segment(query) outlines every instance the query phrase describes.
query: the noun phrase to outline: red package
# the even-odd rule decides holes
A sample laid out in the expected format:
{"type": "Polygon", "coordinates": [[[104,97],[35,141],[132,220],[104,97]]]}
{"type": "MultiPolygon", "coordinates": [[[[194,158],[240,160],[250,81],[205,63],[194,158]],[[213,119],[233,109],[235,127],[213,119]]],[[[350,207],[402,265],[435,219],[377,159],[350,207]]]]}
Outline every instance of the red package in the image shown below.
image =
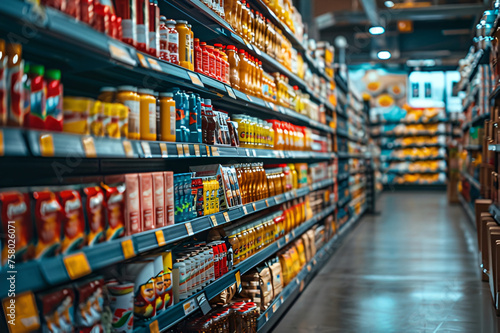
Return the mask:
{"type": "Polygon", "coordinates": [[[174,205],[174,187],[173,172],[169,171],[170,172],[164,172],[164,176],[165,186],[164,190],[165,192],[165,203],[166,225],[173,225],[175,221],[174,220],[175,216],[174,205]]]}
{"type": "Polygon", "coordinates": [[[153,179],[151,173],[140,173],[139,176],[140,205],[141,213],[141,219],[142,231],[155,229],[155,224],[153,208],[153,179]]]}
{"type": "Polygon", "coordinates": [[[63,229],[62,252],[67,253],[71,252],[80,248],[85,244],[85,222],[82,201],[79,192],[75,190],[64,190],[59,192],[60,201],[63,209],[62,212],[63,217],[62,220],[63,229]]]}
{"type": "Polygon", "coordinates": [[[97,186],[83,188],[83,193],[84,211],[86,216],[87,226],[87,244],[91,246],[104,240],[105,239],[104,234],[105,227],[104,194],[103,190],[97,186]]]}
{"type": "Polygon", "coordinates": [[[153,202],[154,216],[156,228],[160,228],[166,226],[165,211],[165,185],[164,176],[162,172],[152,173],[153,181],[153,189],[154,197],[153,202]]]}
{"type": "MultiPolygon", "coordinates": [[[[110,184],[117,184],[125,187],[121,187],[123,203],[123,212],[125,232],[126,235],[131,235],[142,231],[140,209],[139,178],[137,174],[123,174],[125,175],[107,176],[105,178],[105,183],[110,184]]],[[[110,227],[115,228],[117,226],[109,225],[109,220],[108,219],[108,230],[110,227]]]]}
{"type": "Polygon", "coordinates": [[[17,262],[26,261],[32,256],[33,246],[33,230],[30,212],[30,203],[29,194],[16,191],[0,193],[0,206],[1,216],[0,214],[2,232],[5,236],[5,243],[1,253],[1,263],[3,267],[8,261],[9,255],[15,254],[15,258],[11,257],[9,258],[17,262]],[[14,253],[9,253],[9,249],[14,249],[14,253]]]}
{"type": "Polygon", "coordinates": [[[106,219],[105,236],[106,241],[122,237],[124,236],[125,232],[125,184],[121,184],[109,186],[105,184],[102,184],[105,195],[105,215],[106,219]]]}
{"type": "Polygon", "coordinates": [[[60,253],[61,243],[62,208],[55,193],[47,190],[33,192],[36,234],[35,247],[35,252],[34,256],[36,259],[51,256],[60,253]]]}
{"type": "Polygon", "coordinates": [[[103,312],[102,305],[104,301],[103,296],[103,291],[104,279],[98,279],[77,284],[75,287],[76,300],[75,319],[75,323],[79,328],[78,332],[81,333],[102,332],[101,321],[101,315],[103,312]]]}
{"type": "Polygon", "coordinates": [[[38,295],[39,303],[41,306],[40,312],[43,319],[42,328],[42,332],[72,332],[75,325],[74,320],[74,307],[75,295],[73,289],[69,288],[63,288],[55,291],[44,293],[38,295]]]}

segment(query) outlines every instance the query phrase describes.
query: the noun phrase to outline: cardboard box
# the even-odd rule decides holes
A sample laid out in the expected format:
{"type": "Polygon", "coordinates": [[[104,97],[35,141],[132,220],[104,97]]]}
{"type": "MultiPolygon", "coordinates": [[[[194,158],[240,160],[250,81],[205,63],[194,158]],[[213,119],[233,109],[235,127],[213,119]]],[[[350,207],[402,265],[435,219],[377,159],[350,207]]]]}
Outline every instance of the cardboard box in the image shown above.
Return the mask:
{"type": "Polygon", "coordinates": [[[124,174],[120,175],[105,176],[105,184],[117,184],[122,183],[125,185],[124,198],[125,199],[124,206],[125,229],[126,235],[130,235],[142,232],[140,203],[139,180],[138,174],[124,174]]]}
{"type": "Polygon", "coordinates": [[[165,201],[165,187],[164,174],[161,172],[156,172],[151,174],[153,179],[152,183],[153,187],[153,207],[155,226],[156,228],[160,228],[166,226],[166,222],[165,209],[166,208],[165,201]]]}
{"type": "Polygon", "coordinates": [[[165,203],[166,225],[172,225],[175,223],[174,200],[174,182],[173,178],[174,172],[168,171],[163,173],[164,177],[164,181],[165,203]]]}

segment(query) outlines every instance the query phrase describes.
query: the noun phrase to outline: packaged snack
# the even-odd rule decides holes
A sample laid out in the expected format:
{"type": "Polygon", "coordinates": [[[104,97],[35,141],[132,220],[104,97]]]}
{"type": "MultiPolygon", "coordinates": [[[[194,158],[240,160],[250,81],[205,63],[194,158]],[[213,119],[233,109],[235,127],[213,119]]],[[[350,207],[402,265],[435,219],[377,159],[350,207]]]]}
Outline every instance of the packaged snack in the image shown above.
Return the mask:
{"type": "Polygon", "coordinates": [[[69,288],[62,288],[55,291],[44,293],[38,295],[39,302],[41,306],[40,312],[43,320],[42,323],[42,332],[72,333],[74,330],[75,323],[74,308],[75,295],[73,289],[69,288]]]}
{"type": "Polygon", "coordinates": [[[87,225],[87,245],[91,246],[103,241],[105,238],[105,213],[104,209],[105,203],[103,190],[98,186],[91,186],[83,189],[83,196],[82,196],[87,225]]]}
{"type": "Polygon", "coordinates": [[[163,172],[164,177],[165,185],[164,191],[165,189],[165,203],[166,225],[173,225],[175,221],[174,222],[175,217],[174,204],[174,176],[173,172],[163,172]]]}
{"type": "Polygon", "coordinates": [[[155,221],[154,217],[155,213],[153,209],[153,181],[151,173],[140,173],[139,176],[139,185],[140,201],[141,221],[142,231],[155,229],[155,221]]]}
{"type": "Polygon", "coordinates": [[[125,235],[125,198],[126,186],[123,182],[119,184],[111,185],[102,184],[105,195],[105,210],[106,224],[105,239],[110,240],[122,237],[125,235]]]}
{"type": "Polygon", "coordinates": [[[68,253],[80,248],[85,244],[85,221],[81,198],[79,192],[76,190],[69,189],[61,191],[58,193],[62,208],[62,222],[63,230],[62,249],[62,253],[68,253]]]}
{"type": "Polygon", "coordinates": [[[96,279],[89,281],[81,282],[75,285],[76,302],[75,317],[75,323],[79,328],[79,332],[102,332],[101,317],[103,310],[104,299],[103,298],[103,293],[104,279],[96,279]]]}
{"type": "Polygon", "coordinates": [[[153,203],[154,219],[156,228],[160,228],[166,226],[165,211],[166,206],[165,203],[165,184],[164,177],[163,173],[159,172],[154,172],[156,173],[152,173],[153,181],[153,203]]]}
{"type": "Polygon", "coordinates": [[[5,265],[8,261],[9,257],[9,246],[14,240],[15,262],[27,261],[32,255],[33,247],[33,230],[31,218],[29,194],[16,191],[0,192],[0,213],[2,233],[6,236],[4,245],[1,256],[1,266],[5,265]]]}
{"type": "Polygon", "coordinates": [[[192,178],[192,185],[193,205],[195,206],[196,216],[203,216],[204,214],[204,199],[203,186],[203,182],[202,178],[192,178]]]}
{"type": "Polygon", "coordinates": [[[127,263],[123,268],[122,275],[124,279],[134,281],[134,318],[138,320],[147,320],[153,318],[156,314],[156,295],[154,279],[155,275],[155,267],[154,260],[146,260],[141,262],[127,263]]]}
{"type": "Polygon", "coordinates": [[[60,252],[61,244],[61,240],[62,208],[58,199],[54,192],[48,190],[34,191],[33,196],[34,202],[33,206],[34,212],[36,233],[34,258],[41,258],[55,255],[60,252]]]}
{"type": "Polygon", "coordinates": [[[92,110],[94,106],[94,102],[92,99],[80,97],[64,97],[63,102],[63,115],[64,119],[63,124],[63,131],[65,132],[86,135],[90,135],[90,129],[89,118],[92,110]]]}

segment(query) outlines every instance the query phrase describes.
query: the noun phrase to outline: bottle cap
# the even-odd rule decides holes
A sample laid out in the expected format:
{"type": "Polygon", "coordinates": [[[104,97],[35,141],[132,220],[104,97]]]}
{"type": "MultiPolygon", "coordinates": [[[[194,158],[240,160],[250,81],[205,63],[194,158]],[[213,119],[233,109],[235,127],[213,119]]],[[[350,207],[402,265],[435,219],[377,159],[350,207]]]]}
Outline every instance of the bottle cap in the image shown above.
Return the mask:
{"type": "Polygon", "coordinates": [[[173,97],[173,93],[171,92],[162,92],[158,95],[161,97],[173,97]]]}
{"type": "Polygon", "coordinates": [[[176,24],[186,24],[186,26],[188,22],[183,20],[176,20],[176,22],[175,20],[176,24]]]}
{"type": "Polygon", "coordinates": [[[103,87],[100,89],[100,93],[109,92],[113,92],[113,93],[117,91],[117,89],[113,87],[103,87]]]}
{"type": "Polygon", "coordinates": [[[44,66],[40,65],[38,65],[34,64],[30,66],[30,72],[31,74],[35,74],[41,76],[43,76],[45,71],[44,66]]]}
{"type": "Polygon", "coordinates": [[[119,92],[124,91],[125,91],[137,92],[137,87],[125,85],[124,86],[120,86],[117,88],[119,92]]]}
{"type": "MultiPolygon", "coordinates": [[[[59,81],[61,80],[61,71],[57,69],[48,69],[46,72],[45,77],[52,80],[59,81]]],[[[115,90],[116,92],[116,89],[115,90]]]]}

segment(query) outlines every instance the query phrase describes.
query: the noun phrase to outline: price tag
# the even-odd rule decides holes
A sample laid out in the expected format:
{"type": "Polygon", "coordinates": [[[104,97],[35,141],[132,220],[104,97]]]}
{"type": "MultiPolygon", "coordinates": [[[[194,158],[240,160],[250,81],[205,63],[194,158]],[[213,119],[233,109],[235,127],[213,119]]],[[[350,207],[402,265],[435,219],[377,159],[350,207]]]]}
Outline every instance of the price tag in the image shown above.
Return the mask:
{"type": "Polygon", "coordinates": [[[54,156],[54,147],[53,138],[52,134],[41,134],[39,137],[40,152],[42,156],[47,157],[49,157],[54,156]]]}
{"type": "Polygon", "coordinates": [[[195,156],[197,157],[201,157],[200,148],[200,146],[198,145],[194,145],[195,156]]]}
{"type": "Polygon", "coordinates": [[[143,54],[139,53],[137,53],[137,56],[140,62],[141,66],[146,68],[150,68],[148,61],[146,59],[143,54]]]}
{"type": "Polygon", "coordinates": [[[275,313],[279,307],[279,306],[278,302],[275,302],[272,307],[273,311],[273,313],[275,313]]]}
{"type": "Polygon", "coordinates": [[[248,157],[250,157],[251,156],[250,151],[249,149],[245,149],[246,155],[248,157]]]}
{"type": "Polygon", "coordinates": [[[176,144],[177,152],[179,157],[184,157],[183,145],[181,144],[176,144]]]}
{"type": "Polygon", "coordinates": [[[266,323],[268,320],[268,312],[266,312],[265,315],[266,323]]]}
{"type": "Polygon", "coordinates": [[[236,283],[238,291],[240,292],[241,290],[241,277],[239,269],[235,274],[236,283]]]}
{"type": "Polygon", "coordinates": [[[0,156],[4,156],[5,152],[5,148],[3,135],[3,131],[1,129],[0,131],[0,156]]]}
{"type": "Polygon", "coordinates": [[[248,101],[253,102],[253,99],[248,95],[245,96],[247,97],[248,101]]]}
{"type": "Polygon", "coordinates": [[[195,299],[192,299],[183,304],[183,306],[184,312],[186,316],[195,310],[196,310],[197,307],[195,299]]]}
{"type": "Polygon", "coordinates": [[[297,197],[297,190],[295,189],[293,189],[292,192],[293,197],[297,197]]]}
{"type": "Polygon", "coordinates": [[[307,265],[307,270],[310,272],[312,268],[311,267],[310,265],[307,265]]]}
{"type": "Polygon", "coordinates": [[[151,68],[153,68],[155,70],[162,72],[162,69],[160,65],[157,61],[157,60],[152,58],[148,58],[148,61],[151,66],[151,68]]]}
{"type": "Polygon", "coordinates": [[[281,106],[278,106],[279,112],[283,114],[287,113],[286,112],[285,109],[281,106]]]}
{"type": "Polygon", "coordinates": [[[226,85],[225,87],[227,92],[228,92],[228,94],[231,98],[236,99],[237,99],[237,98],[232,88],[226,85]]]}
{"type": "Polygon", "coordinates": [[[243,208],[243,211],[246,216],[248,213],[246,206],[241,207],[243,208]]]}
{"type": "Polygon", "coordinates": [[[299,292],[302,292],[304,288],[305,284],[303,280],[300,282],[299,292]]]}
{"type": "Polygon", "coordinates": [[[223,215],[225,219],[226,222],[230,222],[230,219],[227,212],[224,212],[223,215]]]}
{"type": "Polygon", "coordinates": [[[200,77],[195,73],[189,72],[189,71],[187,72],[190,78],[192,83],[199,86],[204,87],[204,85],[200,79],[200,77]]]}
{"type": "Polygon", "coordinates": [[[252,153],[254,157],[257,157],[257,153],[255,149],[252,149],[252,153]]]}
{"type": "Polygon", "coordinates": [[[141,142],[141,147],[142,147],[145,158],[150,158],[152,157],[151,150],[150,146],[148,142],[141,142]]]}
{"type": "Polygon", "coordinates": [[[292,237],[295,238],[295,230],[292,230],[292,237]]]}
{"type": "Polygon", "coordinates": [[[186,157],[190,156],[190,153],[189,146],[190,145],[187,144],[183,145],[184,153],[184,154],[186,157]]]}
{"type": "Polygon", "coordinates": [[[276,111],[276,105],[274,103],[270,102],[268,102],[268,103],[270,107],[273,111],[276,111]]]}
{"type": "Polygon", "coordinates": [[[186,230],[189,236],[195,235],[194,234],[191,223],[190,222],[186,222],[185,225],[186,230]]]}
{"type": "Polygon", "coordinates": [[[283,196],[281,195],[279,195],[275,197],[275,200],[277,204],[281,204],[279,203],[283,202],[283,196]]]}
{"type": "Polygon", "coordinates": [[[280,301],[282,305],[284,303],[284,299],[283,296],[280,296],[280,301]]]}
{"type": "Polygon", "coordinates": [[[269,207],[270,205],[268,201],[268,199],[265,200],[266,207],[269,207]]]}
{"type": "Polygon", "coordinates": [[[218,149],[218,147],[212,147],[212,156],[220,156],[218,149]]]}
{"type": "Polygon", "coordinates": [[[257,209],[256,208],[256,204],[254,203],[252,203],[252,206],[255,212],[257,209]]]}
{"type": "Polygon", "coordinates": [[[160,143],[161,154],[162,158],[168,158],[168,153],[167,144],[165,143],[160,143]]]}
{"type": "Polygon", "coordinates": [[[296,277],[295,281],[298,286],[300,283],[299,279],[297,278],[296,277]]]}
{"type": "Polygon", "coordinates": [[[252,45],[245,40],[244,41],[246,46],[249,50],[253,50],[252,45]]]}
{"type": "Polygon", "coordinates": [[[89,274],[91,273],[91,269],[87,258],[85,253],[81,252],[72,255],[66,256],[63,259],[66,270],[70,278],[73,280],[89,274]]]}
{"type": "Polygon", "coordinates": [[[317,263],[315,259],[313,259],[313,265],[316,265],[317,263]]]}
{"type": "Polygon", "coordinates": [[[211,215],[210,218],[212,222],[213,226],[214,227],[218,226],[217,220],[215,215],[211,215]]]}
{"type": "Polygon", "coordinates": [[[254,50],[257,54],[258,55],[260,56],[261,54],[261,52],[258,47],[255,47],[253,48],[254,50]]]}
{"type": "Polygon", "coordinates": [[[289,234],[285,235],[285,242],[288,243],[290,239],[289,235],[287,235],[289,234]]]}
{"type": "Polygon", "coordinates": [[[281,158],[285,158],[285,155],[283,151],[279,151],[280,155],[281,158]]]}
{"type": "Polygon", "coordinates": [[[122,142],[126,158],[127,157],[133,157],[134,155],[133,150],[131,144],[131,142],[127,140],[126,140],[122,141],[122,142]]]}
{"type": "Polygon", "coordinates": [[[136,255],[135,252],[132,240],[131,239],[127,239],[129,240],[122,241],[121,245],[122,245],[123,254],[125,259],[128,259],[135,256],[136,255]]]}
{"type": "Polygon", "coordinates": [[[162,230],[157,230],[155,233],[158,245],[161,246],[165,245],[166,243],[164,236],[164,234],[162,230]]]}
{"type": "Polygon", "coordinates": [[[211,156],[210,151],[210,147],[209,146],[205,146],[206,148],[206,150],[207,156],[211,156]]]}
{"type": "Polygon", "coordinates": [[[159,325],[157,320],[154,321],[149,324],[149,327],[150,333],[157,333],[161,332],[159,330],[159,325]]]}
{"type": "Polygon", "coordinates": [[[128,50],[125,46],[122,45],[109,42],[108,47],[110,54],[110,56],[114,59],[131,65],[134,66],[136,65],[136,60],[132,58],[128,50]]]}
{"type": "Polygon", "coordinates": [[[40,327],[40,321],[35,299],[33,292],[25,292],[12,298],[7,296],[2,302],[3,304],[4,313],[8,321],[9,330],[7,332],[15,333],[18,332],[27,332],[38,331],[40,327]],[[15,304],[15,315],[13,319],[9,316],[12,304],[15,304]],[[11,299],[16,301],[15,303],[11,303],[11,299]]]}
{"type": "Polygon", "coordinates": [[[87,158],[93,158],[97,157],[97,155],[93,137],[85,137],[83,138],[82,139],[82,143],[85,154],[87,158]]]}

